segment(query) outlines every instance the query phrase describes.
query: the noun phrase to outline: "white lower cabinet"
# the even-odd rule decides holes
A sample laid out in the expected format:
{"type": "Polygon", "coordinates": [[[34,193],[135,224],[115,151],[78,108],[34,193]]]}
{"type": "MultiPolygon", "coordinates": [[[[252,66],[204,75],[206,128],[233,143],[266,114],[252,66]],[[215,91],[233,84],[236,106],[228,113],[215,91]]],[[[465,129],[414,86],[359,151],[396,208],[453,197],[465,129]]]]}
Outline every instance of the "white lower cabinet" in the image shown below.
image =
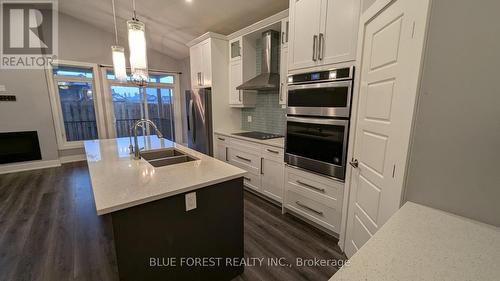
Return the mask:
{"type": "Polygon", "coordinates": [[[229,139],[225,137],[220,135],[216,135],[215,137],[214,154],[215,158],[219,160],[227,162],[228,160],[228,147],[229,139]]]}
{"type": "Polygon", "coordinates": [[[281,204],[282,204],[284,181],[284,153],[283,148],[275,147],[229,137],[223,135],[215,134],[215,140],[216,158],[231,164],[249,172],[244,177],[244,182],[245,186],[281,204]]]}
{"type": "Polygon", "coordinates": [[[340,233],[340,228],[342,217],[342,210],[344,183],[325,177],[287,166],[285,168],[285,181],[284,204],[285,209],[289,210],[300,216],[336,233],[340,233]]]}
{"type": "Polygon", "coordinates": [[[261,180],[260,176],[249,172],[244,177],[244,185],[248,187],[255,191],[262,192],[261,187],[261,180]]]}
{"type": "Polygon", "coordinates": [[[277,161],[272,159],[262,158],[262,168],[261,172],[262,186],[262,193],[271,198],[277,201],[282,202],[283,191],[284,179],[284,165],[283,160],[277,161]]]}
{"type": "Polygon", "coordinates": [[[342,217],[342,210],[344,190],[344,183],[330,178],[288,166],[284,164],[284,149],[216,134],[215,136],[216,157],[221,160],[243,169],[248,172],[244,177],[244,183],[246,187],[280,203],[284,211],[288,211],[328,230],[335,233],[339,234],[342,217]]]}

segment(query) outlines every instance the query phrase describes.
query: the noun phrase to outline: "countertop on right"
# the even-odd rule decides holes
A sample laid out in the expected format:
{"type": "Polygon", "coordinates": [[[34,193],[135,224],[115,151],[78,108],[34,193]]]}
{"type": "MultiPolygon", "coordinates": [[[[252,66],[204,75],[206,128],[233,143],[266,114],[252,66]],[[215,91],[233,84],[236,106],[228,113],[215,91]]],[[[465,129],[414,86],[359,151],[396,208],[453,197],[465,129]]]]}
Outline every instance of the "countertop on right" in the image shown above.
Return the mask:
{"type": "Polygon", "coordinates": [[[350,262],[340,269],[329,281],[347,280],[351,281],[362,280],[377,281],[388,280],[393,281],[408,280],[443,281],[500,280],[500,228],[485,224],[445,212],[411,202],[407,202],[360,250],[351,257],[350,262]]]}

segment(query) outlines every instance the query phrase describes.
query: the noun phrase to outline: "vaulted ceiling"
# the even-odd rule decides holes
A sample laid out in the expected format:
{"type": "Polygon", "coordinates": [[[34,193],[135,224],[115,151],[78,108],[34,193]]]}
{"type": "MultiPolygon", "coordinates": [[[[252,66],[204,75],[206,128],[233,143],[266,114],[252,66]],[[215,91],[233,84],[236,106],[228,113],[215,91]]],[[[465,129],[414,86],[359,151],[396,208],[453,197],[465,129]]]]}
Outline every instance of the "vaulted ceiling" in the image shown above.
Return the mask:
{"type": "MultiPolygon", "coordinates": [[[[145,23],[148,42],[151,48],[177,59],[188,57],[188,49],[185,44],[191,40],[208,31],[220,33],[226,35],[283,10],[288,8],[288,0],[136,0],[136,9],[138,18],[145,23]]],[[[59,7],[60,12],[71,16],[109,32],[114,32],[111,0],[59,0],[59,7]]],[[[119,36],[126,39],[126,26],[125,21],[132,17],[132,0],[115,0],[119,36]]]]}

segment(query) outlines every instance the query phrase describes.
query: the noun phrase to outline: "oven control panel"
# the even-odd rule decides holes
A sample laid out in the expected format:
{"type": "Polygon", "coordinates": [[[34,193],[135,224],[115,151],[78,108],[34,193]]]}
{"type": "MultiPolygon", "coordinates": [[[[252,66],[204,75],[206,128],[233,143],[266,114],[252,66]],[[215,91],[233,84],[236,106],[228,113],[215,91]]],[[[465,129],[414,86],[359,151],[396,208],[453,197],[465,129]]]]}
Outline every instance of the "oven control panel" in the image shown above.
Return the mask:
{"type": "Polygon", "coordinates": [[[350,67],[344,68],[335,69],[324,71],[304,73],[293,75],[288,76],[288,84],[291,85],[295,84],[312,83],[331,81],[341,80],[352,79],[353,75],[354,67],[350,67]]]}

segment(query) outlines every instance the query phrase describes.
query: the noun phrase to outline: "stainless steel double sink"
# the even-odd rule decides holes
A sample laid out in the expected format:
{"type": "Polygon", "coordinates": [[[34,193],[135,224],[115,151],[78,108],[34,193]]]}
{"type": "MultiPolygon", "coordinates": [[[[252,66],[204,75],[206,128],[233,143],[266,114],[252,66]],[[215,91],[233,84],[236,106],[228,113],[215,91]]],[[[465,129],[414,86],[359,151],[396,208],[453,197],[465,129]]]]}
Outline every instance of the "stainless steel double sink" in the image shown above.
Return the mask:
{"type": "Polygon", "coordinates": [[[167,149],[163,149],[144,151],[140,153],[141,157],[150,163],[153,167],[159,167],[177,164],[198,160],[198,159],[187,154],[181,151],[174,148],[167,149]]]}

